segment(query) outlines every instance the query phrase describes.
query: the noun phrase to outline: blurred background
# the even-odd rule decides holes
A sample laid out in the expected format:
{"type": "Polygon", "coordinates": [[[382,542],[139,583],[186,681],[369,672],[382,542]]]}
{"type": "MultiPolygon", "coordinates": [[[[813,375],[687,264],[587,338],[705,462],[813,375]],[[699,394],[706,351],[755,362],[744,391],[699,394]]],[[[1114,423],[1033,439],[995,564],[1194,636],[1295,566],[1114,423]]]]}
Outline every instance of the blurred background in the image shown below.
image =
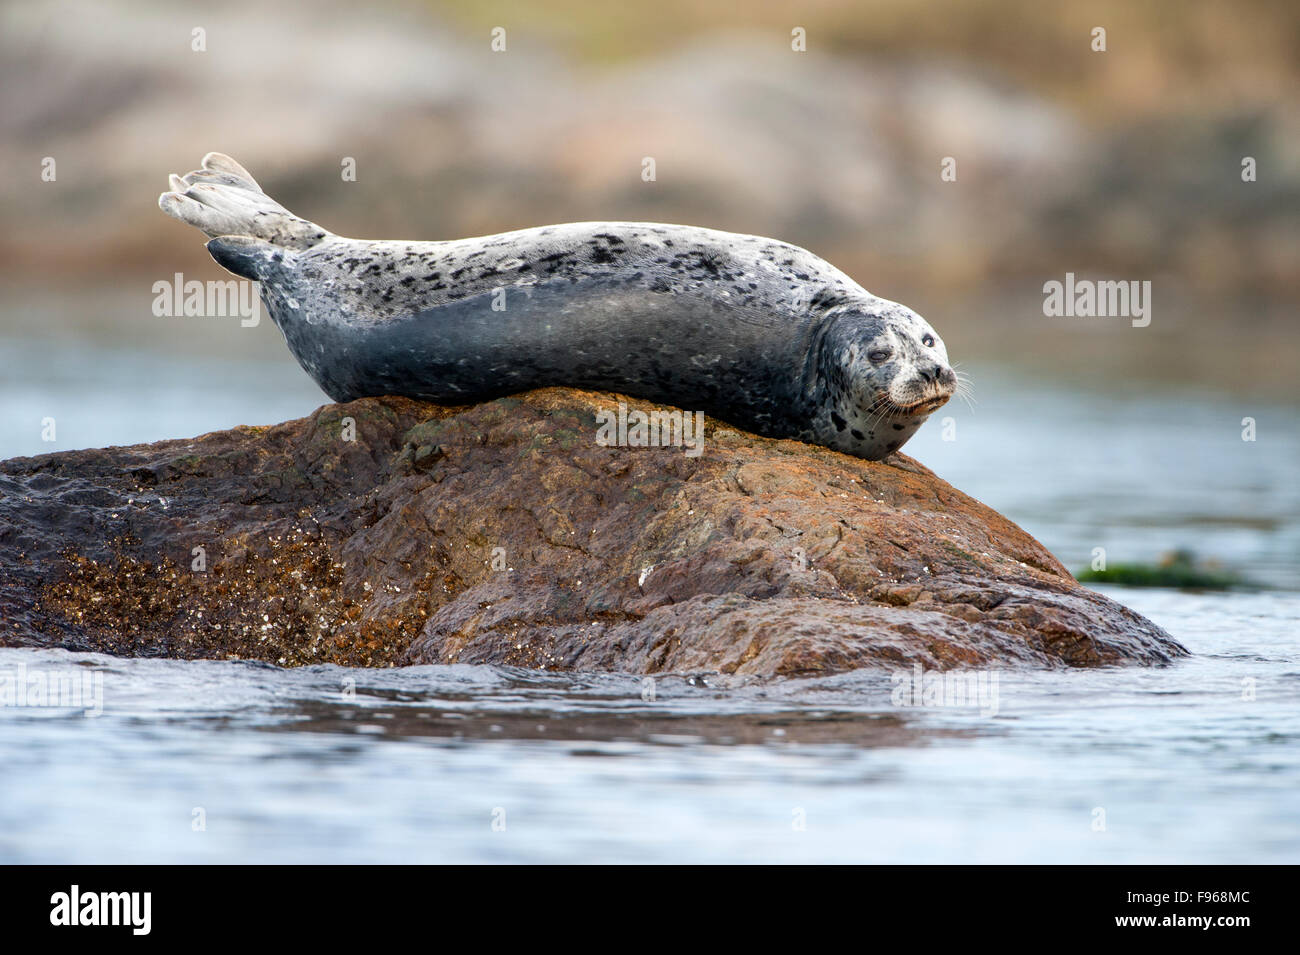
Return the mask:
{"type": "Polygon", "coordinates": [[[1151,560],[1182,547],[1273,586],[1295,587],[1299,576],[1300,354],[1300,6],[1285,1],[1108,0],[1063,6],[1023,0],[696,3],[339,2],[276,6],[241,0],[211,4],[10,0],[0,10],[0,197],[7,225],[0,237],[0,457],[172,437],[304,415],[327,400],[292,361],[270,321],[245,329],[237,317],[155,317],[155,281],[225,279],[197,234],[156,209],[168,172],[185,173],[210,149],[231,153],[284,205],[342,235],[443,239],[579,219],[660,220],[773,236],[812,249],[876,293],[916,308],[945,336],[951,356],[974,378],[976,405],[945,408],[905,449],[958,486],[1021,522],[1077,571],[1100,545],[1113,559],[1151,560]],[[1085,278],[1152,282],[1152,323],[1044,316],[1043,285],[1070,272],[1085,278]],[[944,442],[938,420],[951,416],[957,440],[944,442]],[[1242,441],[1242,418],[1256,421],[1257,441],[1242,441]],[[642,158],[655,158],[656,181],[642,181],[642,158]],[[956,181],[940,178],[944,157],[956,159],[956,181]],[[1256,181],[1242,181],[1243,157],[1255,160],[1256,181]],[[794,28],[806,32],[806,52],[791,50],[794,28]],[[1094,51],[1093,28],[1106,29],[1106,52],[1094,51]],[[505,28],[505,51],[491,49],[495,27],[505,28]]]}

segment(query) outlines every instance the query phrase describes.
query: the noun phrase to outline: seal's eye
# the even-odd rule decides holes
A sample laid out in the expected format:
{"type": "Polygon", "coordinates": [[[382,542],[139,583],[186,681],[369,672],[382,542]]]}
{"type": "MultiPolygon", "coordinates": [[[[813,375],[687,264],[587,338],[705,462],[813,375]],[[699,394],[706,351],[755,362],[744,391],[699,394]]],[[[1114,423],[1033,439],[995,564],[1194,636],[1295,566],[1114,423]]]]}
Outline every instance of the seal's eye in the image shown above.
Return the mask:
{"type": "Polygon", "coordinates": [[[882,363],[890,358],[890,350],[875,350],[868,353],[869,360],[877,364],[882,363]]]}
{"type": "Polygon", "coordinates": [[[928,347],[933,347],[935,343],[935,340],[933,336],[929,334],[925,334],[921,339],[923,344],[928,347]]]}

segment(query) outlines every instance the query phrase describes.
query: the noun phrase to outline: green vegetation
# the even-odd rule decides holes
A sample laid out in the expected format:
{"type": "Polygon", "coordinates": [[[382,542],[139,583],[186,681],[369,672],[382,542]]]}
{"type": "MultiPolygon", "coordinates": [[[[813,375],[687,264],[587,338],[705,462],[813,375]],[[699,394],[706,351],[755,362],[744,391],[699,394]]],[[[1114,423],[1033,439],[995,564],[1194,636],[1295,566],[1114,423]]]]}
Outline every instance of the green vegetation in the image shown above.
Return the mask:
{"type": "Polygon", "coordinates": [[[1224,570],[1211,561],[1198,563],[1191,551],[1179,550],[1166,555],[1156,564],[1130,563],[1111,564],[1104,571],[1086,570],[1076,575],[1079,581],[1085,583],[1104,583],[1138,587],[1163,587],[1196,590],[1223,590],[1251,585],[1240,576],[1224,570]]]}

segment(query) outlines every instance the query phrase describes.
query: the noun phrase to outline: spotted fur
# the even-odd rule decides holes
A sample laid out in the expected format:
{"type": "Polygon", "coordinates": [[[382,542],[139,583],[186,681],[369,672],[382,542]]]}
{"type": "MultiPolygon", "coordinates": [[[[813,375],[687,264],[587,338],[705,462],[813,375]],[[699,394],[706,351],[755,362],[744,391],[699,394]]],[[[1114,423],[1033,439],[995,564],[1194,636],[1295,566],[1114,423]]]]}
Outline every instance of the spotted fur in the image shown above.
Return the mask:
{"type": "Polygon", "coordinates": [[[943,343],[924,319],[903,306],[872,295],[834,267],[804,249],[767,238],[659,223],[594,222],[553,225],[481,237],[435,242],[355,240],[335,235],[275,204],[235,160],[213,153],[160,198],[161,209],[209,234],[208,250],[225,269],[261,283],[263,300],[297,360],[327,394],[338,401],[394,393],[445,404],[464,404],[553,384],[610,390],[712,414],[760,434],[817,442],[864,458],[879,459],[898,449],[956,388],[943,343]]]}

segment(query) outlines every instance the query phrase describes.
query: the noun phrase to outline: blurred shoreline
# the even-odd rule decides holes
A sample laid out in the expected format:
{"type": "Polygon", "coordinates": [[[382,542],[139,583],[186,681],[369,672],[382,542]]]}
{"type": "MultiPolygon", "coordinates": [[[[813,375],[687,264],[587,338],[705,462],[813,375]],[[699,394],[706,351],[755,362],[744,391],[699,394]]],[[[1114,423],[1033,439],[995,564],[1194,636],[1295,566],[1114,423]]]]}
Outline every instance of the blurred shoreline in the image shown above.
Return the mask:
{"type": "Polygon", "coordinates": [[[0,337],[134,344],[146,351],[267,358],[283,347],[271,329],[242,329],[221,320],[156,319],[149,311],[152,282],[174,277],[227,280],[194,235],[155,208],[168,173],[191,169],[210,148],[235,154],[284,205],[342,235],[445,239],[568,220],[675,221],[774,237],[810,248],[877,294],[912,306],[943,332],[956,361],[995,361],[1030,375],[1102,389],[1191,389],[1228,398],[1300,402],[1300,64],[1280,37],[1300,23],[1300,8],[1258,0],[1223,10],[1158,1],[1140,10],[1105,0],[1084,15],[1011,0],[925,5],[824,3],[801,11],[808,51],[790,50],[791,12],[764,0],[726,14],[673,0],[652,12],[573,1],[524,8],[502,3],[326,3],[265,19],[251,1],[191,10],[146,0],[13,2],[0,9],[0,161],[14,173],[0,180],[8,228],[0,240],[0,337]],[[1133,329],[1124,320],[1045,317],[1042,286],[1067,273],[1153,284],[1153,324],[1133,329]],[[1092,17],[1110,26],[1107,53],[1088,49],[1092,17]],[[507,50],[490,50],[493,24],[505,23],[507,50]],[[1241,181],[1245,155],[1257,161],[1257,182],[1241,181]],[[1009,44],[1000,25],[1013,21],[1024,43],[1009,44]],[[656,180],[642,180],[644,158],[655,159],[656,180]],[[940,177],[943,160],[955,160],[955,182],[940,177]],[[41,180],[45,159],[55,162],[55,181],[41,180]],[[190,49],[200,27],[206,48],[190,49]]]}
{"type": "Polygon", "coordinates": [[[341,234],[377,238],[456,238],[560,221],[605,220],[673,221],[772,236],[811,248],[875,290],[883,282],[945,294],[1040,286],[1067,271],[1158,282],[1191,300],[1218,298],[1238,321],[1300,300],[1300,65],[1275,36],[1300,23],[1294,7],[1257,2],[1214,13],[1159,1],[1145,17],[1109,1],[1093,8],[1112,24],[1108,52],[1089,50],[1087,18],[1009,0],[907,8],[895,2],[816,5],[806,52],[791,51],[789,17],[765,1],[723,18],[674,3],[681,29],[650,30],[643,14],[572,2],[522,12],[504,4],[325,3],[266,20],[249,1],[192,11],[143,0],[8,3],[1,13],[0,160],[14,173],[0,181],[9,229],[0,239],[0,275],[95,281],[195,267],[203,253],[154,207],[168,172],[184,172],[211,148],[234,154],[283,204],[341,234]],[[1029,43],[1008,48],[994,26],[1013,16],[1029,43]],[[492,53],[488,25],[497,14],[507,26],[508,49],[492,53]],[[1274,29],[1248,22],[1251,8],[1274,17],[1274,29]],[[1243,156],[1257,163],[1257,181],[1242,182],[1243,156]],[[190,50],[193,29],[204,29],[204,51],[190,50]],[[654,182],[641,178],[646,156],[657,163],[654,182]],[[47,158],[56,163],[55,182],[40,178],[47,158]],[[355,162],[356,181],[345,180],[340,167],[355,162]],[[953,160],[954,181],[940,177],[946,159],[953,160]]]}

